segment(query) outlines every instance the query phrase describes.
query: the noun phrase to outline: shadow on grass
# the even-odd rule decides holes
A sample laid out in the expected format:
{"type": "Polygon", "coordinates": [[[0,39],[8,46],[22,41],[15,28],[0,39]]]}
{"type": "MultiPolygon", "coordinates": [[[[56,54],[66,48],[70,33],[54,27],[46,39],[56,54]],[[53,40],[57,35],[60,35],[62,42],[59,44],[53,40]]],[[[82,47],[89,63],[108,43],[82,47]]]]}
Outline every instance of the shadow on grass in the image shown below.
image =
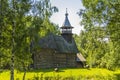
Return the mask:
{"type": "MultiPolygon", "coordinates": [[[[55,68],[48,68],[36,69],[32,69],[32,68],[26,71],[26,72],[30,73],[31,72],[38,73],[43,72],[41,73],[54,72],[59,73],[67,71],[65,70],[70,70],[71,69],[73,70],[76,69],[74,70],[79,69],[87,69],[85,68],[58,68],[58,71],[55,71],[55,68]]],[[[20,69],[20,72],[25,72],[23,70],[21,71],[20,69]]]]}
{"type": "MultiPolygon", "coordinates": [[[[48,68],[46,69],[35,69],[27,71],[28,72],[33,72],[37,73],[42,72],[44,73],[49,72],[55,72],[54,68],[48,68]]],[[[65,69],[59,68],[57,72],[64,72],[65,69]]]]}
{"type": "Polygon", "coordinates": [[[120,73],[115,73],[117,74],[113,74],[116,76],[116,80],[120,80],[120,73]]]}
{"type": "Polygon", "coordinates": [[[2,71],[4,70],[0,69],[0,73],[4,72],[2,71]]]}
{"type": "MultiPolygon", "coordinates": [[[[28,72],[37,72],[35,73],[42,72],[55,72],[55,68],[47,68],[45,69],[34,69],[26,71],[28,72]]],[[[70,69],[74,70],[75,69],[75,70],[78,69],[85,69],[87,68],[58,68],[58,72],[65,72],[65,70],[69,70],[70,69]]],[[[89,69],[89,70],[90,70],[91,69],[89,69]]],[[[88,70],[88,69],[87,69],[87,70],[88,70]]]]}

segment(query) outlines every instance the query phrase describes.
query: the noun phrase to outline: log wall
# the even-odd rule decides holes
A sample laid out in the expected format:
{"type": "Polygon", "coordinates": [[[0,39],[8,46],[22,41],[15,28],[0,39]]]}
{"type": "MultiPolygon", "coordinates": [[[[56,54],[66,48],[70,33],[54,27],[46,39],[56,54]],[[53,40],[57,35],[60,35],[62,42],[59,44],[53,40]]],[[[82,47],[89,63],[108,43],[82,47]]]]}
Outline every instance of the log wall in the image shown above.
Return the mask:
{"type": "Polygon", "coordinates": [[[74,53],[57,53],[53,50],[47,49],[43,49],[38,52],[34,54],[34,60],[33,58],[34,68],[40,69],[38,68],[48,68],[63,67],[76,67],[76,54],[74,53]]]}

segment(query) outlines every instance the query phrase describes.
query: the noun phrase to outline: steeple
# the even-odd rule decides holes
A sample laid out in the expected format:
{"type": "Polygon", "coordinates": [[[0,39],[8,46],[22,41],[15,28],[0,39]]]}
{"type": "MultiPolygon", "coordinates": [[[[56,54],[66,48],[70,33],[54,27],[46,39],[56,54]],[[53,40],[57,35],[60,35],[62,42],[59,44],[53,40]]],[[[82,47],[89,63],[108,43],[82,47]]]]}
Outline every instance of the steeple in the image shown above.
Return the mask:
{"type": "Polygon", "coordinates": [[[71,27],[71,25],[69,21],[68,16],[67,7],[66,9],[65,20],[63,24],[64,27],[71,27]]]}
{"type": "Polygon", "coordinates": [[[61,32],[62,30],[61,34],[66,41],[68,42],[72,42],[72,28],[73,28],[70,23],[68,18],[68,14],[67,9],[66,7],[65,20],[61,28],[61,32]]]}

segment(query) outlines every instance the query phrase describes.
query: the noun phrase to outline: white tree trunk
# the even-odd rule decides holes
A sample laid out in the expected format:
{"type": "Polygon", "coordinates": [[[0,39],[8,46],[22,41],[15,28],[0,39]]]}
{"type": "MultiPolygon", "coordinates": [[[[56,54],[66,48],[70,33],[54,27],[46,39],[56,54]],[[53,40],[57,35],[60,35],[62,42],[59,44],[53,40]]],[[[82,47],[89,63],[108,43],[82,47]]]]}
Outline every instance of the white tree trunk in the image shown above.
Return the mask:
{"type": "Polygon", "coordinates": [[[11,72],[10,75],[11,73],[10,80],[14,80],[14,54],[12,52],[11,63],[11,72]]]}
{"type": "Polygon", "coordinates": [[[15,50],[14,52],[15,44],[15,38],[14,40],[15,33],[15,29],[16,25],[15,20],[16,15],[15,10],[15,4],[14,0],[12,0],[13,9],[15,16],[14,15],[13,20],[12,33],[12,51],[11,56],[12,54],[11,59],[11,67],[10,80],[14,80],[14,54],[15,50]]]}

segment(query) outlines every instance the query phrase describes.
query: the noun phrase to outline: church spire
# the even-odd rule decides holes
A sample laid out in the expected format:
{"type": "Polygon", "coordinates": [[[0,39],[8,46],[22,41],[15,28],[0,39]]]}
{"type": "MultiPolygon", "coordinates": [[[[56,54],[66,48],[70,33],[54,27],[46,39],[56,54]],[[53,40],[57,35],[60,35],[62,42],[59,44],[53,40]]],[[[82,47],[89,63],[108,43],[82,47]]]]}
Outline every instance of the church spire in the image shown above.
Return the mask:
{"type": "Polygon", "coordinates": [[[69,21],[68,16],[67,8],[66,7],[65,19],[64,23],[63,24],[64,27],[71,27],[71,25],[69,21]]]}
{"type": "Polygon", "coordinates": [[[61,28],[61,34],[66,41],[68,42],[72,42],[72,28],[73,28],[70,23],[68,18],[68,14],[67,9],[66,7],[65,20],[61,28]]]}
{"type": "Polygon", "coordinates": [[[66,14],[67,12],[67,7],[66,9],[66,14]]]}

